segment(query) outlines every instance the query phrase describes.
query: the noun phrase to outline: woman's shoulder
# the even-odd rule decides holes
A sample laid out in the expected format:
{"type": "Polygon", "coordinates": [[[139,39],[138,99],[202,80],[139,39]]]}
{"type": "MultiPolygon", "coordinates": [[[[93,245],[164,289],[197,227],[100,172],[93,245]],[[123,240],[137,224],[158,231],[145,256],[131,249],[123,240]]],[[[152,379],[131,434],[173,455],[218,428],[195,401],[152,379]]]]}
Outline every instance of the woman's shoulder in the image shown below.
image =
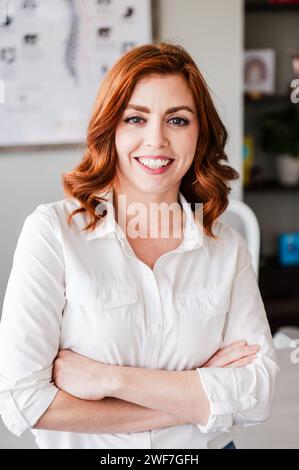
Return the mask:
{"type": "MultiPolygon", "coordinates": [[[[81,207],[80,203],[76,198],[70,197],[50,202],[38,204],[32,212],[27,216],[26,221],[27,223],[31,223],[40,228],[46,227],[55,232],[61,233],[61,231],[65,231],[69,227],[68,220],[73,211],[81,207]]],[[[78,213],[73,219],[73,226],[77,227],[79,230],[86,225],[86,213],[78,213]]]]}
{"type": "Polygon", "coordinates": [[[38,204],[34,209],[28,216],[30,218],[35,217],[33,218],[46,219],[56,219],[61,220],[70,215],[73,211],[81,206],[80,202],[76,198],[70,197],[51,202],[43,203],[38,204]]]}
{"type": "Polygon", "coordinates": [[[219,249],[223,248],[228,249],[228,248],[232,251],[230,252],[237,251],[246,247],[246,240],[244,235],[238,230],[226,222],[218,218],[215,221],[213,225],[213,233],[217,238],[217,240],[213,240],[213,244],[214,248],[219,247],[219,249]]]}
{"type": "Polygon", "coordinates": [[[252,259],[250,254],[245,236],[237,229],[226,222],[218,219],[213,223],[213,234],[218,238],[213,240],[210,236],[208,241],[209,253],[212,255],[210,259],[218,266],[225,266],[228,272],[230,266],[234,272],[241,266],[245,266],[251,263],[252,259]]]}
{"type": "Polygon", "coordinates": [[[72,213],[73,211],[81,206],[80,202],[76,198],[72,197],[62,199],[51,202],[38,204],[32,213],[44,215],[42,214],[48,215],[52,214],[52,215],[56,214],[57,217],[68,215],[72,213]]]}
{"type": "Polygon", "coordinates": [[[230,240],[234,241],[232,242],[245,240],[244,235],[238,230],[231,225],[224,221],[218,218],[219,219],[216,219],[213,225],[213,233],[218,237],[229,240],[230,240]]]}

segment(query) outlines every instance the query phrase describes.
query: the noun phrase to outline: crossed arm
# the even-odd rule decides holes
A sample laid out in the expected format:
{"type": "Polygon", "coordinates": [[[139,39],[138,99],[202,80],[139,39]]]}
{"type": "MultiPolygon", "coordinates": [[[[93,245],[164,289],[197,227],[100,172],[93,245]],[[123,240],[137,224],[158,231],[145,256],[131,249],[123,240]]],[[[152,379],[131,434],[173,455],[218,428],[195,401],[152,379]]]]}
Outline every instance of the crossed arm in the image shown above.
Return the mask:
{"type": "Polygon", "coordinates": [[[107,397],[98,401],[84,400],[75,397],[61,390],[59,390],[56,396],[47,410],[38,421],[34,427],[36,429],[42,429],[94,434],[109,433],[126,433],[146,431],[176,425],[184,424],[184,422],[174,416],[111,397],[107,397]]]}
{"type": "Polygon", "coordinates": [[[34,428],[78,432],[96,433],[121,432],[135,432],[193,422],[204,423],[208,419],[209,411],[209,403],[201,385],[198,373],[194,370],[182,372],[141,368],[113,366],[97,362],[68,350],[60,352],[54,364],[53,371],[53,376],[56,386],[60,389],[50,406],[36,424],[34,428]]]}
{"type": "MultiPolygon", "coordinates": [[[[137,432],[189,423],[206,424],[210,411],[209,402],[203,389],[199,375],[196,370],[184,371],[172,371],[120,366],[113,366],[97,362],[68,350],[59,352],[53,368],[53,378],[59,391],[49,407],[36,424],[34,428],[75,432],[92,433],[120,433],[137,432]]],[[[253,348],[246,345],[246,342],[237,342],[220,350],[206,363],[204,367],[239,367],[250,363],[255,357],[253,348]]]]}

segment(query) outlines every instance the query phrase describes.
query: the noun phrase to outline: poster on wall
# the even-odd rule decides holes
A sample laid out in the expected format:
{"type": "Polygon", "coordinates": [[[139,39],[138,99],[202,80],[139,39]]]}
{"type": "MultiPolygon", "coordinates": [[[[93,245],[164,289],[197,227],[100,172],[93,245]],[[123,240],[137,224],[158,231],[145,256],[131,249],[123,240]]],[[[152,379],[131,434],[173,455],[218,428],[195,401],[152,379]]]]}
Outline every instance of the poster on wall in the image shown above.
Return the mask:
{"type": "Polygon", "coordinates": [[[109,69],[121,55],[131,48],[152,41],[151,0],[0,0],[0,81],[5,87],[5,100],[0,105],[0,146],[64,144],[81,143],[85,141],[87,127],[93,103],[102,80],[109,69]]]}

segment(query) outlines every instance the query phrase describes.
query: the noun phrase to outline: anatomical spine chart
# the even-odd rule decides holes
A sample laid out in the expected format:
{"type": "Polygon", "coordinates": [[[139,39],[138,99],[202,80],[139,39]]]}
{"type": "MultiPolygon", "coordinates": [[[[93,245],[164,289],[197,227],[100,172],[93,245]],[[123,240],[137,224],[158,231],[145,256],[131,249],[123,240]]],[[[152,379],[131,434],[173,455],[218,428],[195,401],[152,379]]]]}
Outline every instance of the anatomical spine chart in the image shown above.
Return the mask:
{"type": "Polygon", "coordinates": [[[86,131],[93,103],[102,80],[109,69],[122,54],[135,46],[152,42],[152,32],[150,0],[0,0],[0,80],[3,97],[5,87],[5,98],[0,103],[0,146],[36,145],[80,143],[85,141],[86,131]]]}

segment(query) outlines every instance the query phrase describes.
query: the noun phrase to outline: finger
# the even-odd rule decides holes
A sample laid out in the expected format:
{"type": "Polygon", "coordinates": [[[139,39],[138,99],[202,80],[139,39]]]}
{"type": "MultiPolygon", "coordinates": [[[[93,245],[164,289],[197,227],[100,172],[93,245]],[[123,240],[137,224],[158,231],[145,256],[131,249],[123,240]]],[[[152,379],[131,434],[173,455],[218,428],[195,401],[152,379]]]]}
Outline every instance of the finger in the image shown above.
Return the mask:
{"type": "Polygon", "coordinates": [[[247,343],[244,339],[244,341],[237,341],[218,350],[210,359],[210,360],[213,358],[219,358],[221,357],[228,352],[234,349],[242,347],[247,345],[247,343]]]}
{"type": "Polygon", "coordinates": [[[233,342],[222,348],[223,351],[233,349],[236,347],[243,346],[247,344],[247,341],[245,340],[240,340],[233,342]]]}
{"type": "Polygon", "coordinates": [[[237,341],[230,344],[220,349],[212,356],[210,358],[207,362],[206,365],[210,364],[213,361],[221,357],[227,352],[235,348],[242,347],[240,346],[244,346],[248,343],[244,340],[240,340],[242,341],[237,341]]]}
{"type": "Polygon", "coordinates": [[[243,346],[243,347],[229,351],[218,359],[218,366],[222,367],[233,362],[235,362],[256,353],[257,352],[259,347],[257,346],[243,346]]]}
{"type": "Polygon", "coordinates": [[[226,346],[220,349],[219,350],[216,354],[220,354],[218,355],[220,356],[229,352],[233,350],[238,349],[247,345],[247,341],[243,340],[245,341],[237,341],[226,346]]]}
{"type": "Polygon", "coordinates": [[[226,365],[225,367],[241,367],[249,364],[253,362],[256,358],[257,357],[256,354],[252,354],[248,356],[231,363],[226,365]]]}
{"type": "Polygon", "coordinates": [[[214,358],[214,359],[210,364],[214,367],[223,367],[231,363],[255,353],[258,351],[259,347],[258,345],[254,345],[250,346],[243,346],[238,348],[232,349],[222,354],[221,354],[214,358]]]}

